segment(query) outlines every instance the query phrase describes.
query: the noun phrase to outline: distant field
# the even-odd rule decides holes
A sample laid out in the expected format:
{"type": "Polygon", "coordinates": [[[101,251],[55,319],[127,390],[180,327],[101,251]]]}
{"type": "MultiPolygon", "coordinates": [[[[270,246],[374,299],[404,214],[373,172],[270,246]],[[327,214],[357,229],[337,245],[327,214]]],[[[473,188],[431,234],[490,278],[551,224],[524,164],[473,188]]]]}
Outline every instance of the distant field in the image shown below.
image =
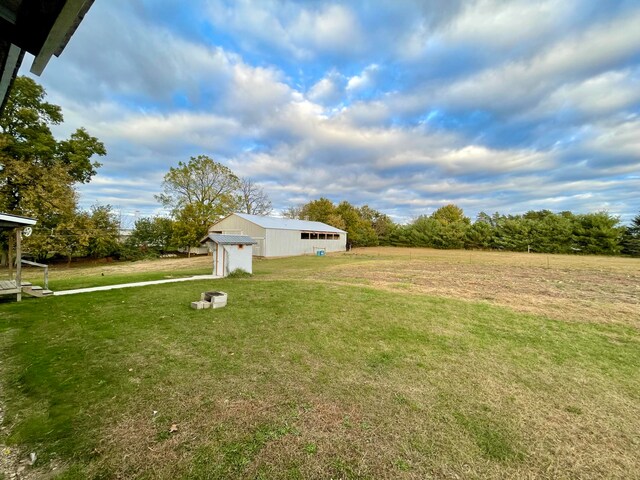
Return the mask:
{"type": "Polygon", "coordinates": [[[336,270],[336,276],[379,287],[459,299],[482,301],[504,306],[523,312],[546,315],[556,319],[602,323],[613,322],[640,327],[640,258],[564,255],[553,255],[501,252],[486,252],[420,249],[374,248],[354,251],[355,255],[373,257],[371,262],[336,270]]]}
{"type": "MultiPolygon", "coordinates": [[[[636,259],[413,249],[375,248],[324,257],[302,257],[255,261],[253,278],[175,284],[15,302],[0,299],[0,397],[6,412],[0,439],[18,459],[35,450],[38,462],[22,472],[37,478],[473,478],[640,478],[640,261],[636,259]],[[188,303],[212,287],[229,293],[229,306],[215,311],[191,311],[188,303]]],[[[51,288],[63,289],[209,272],[209,257],[52,270],[51,288]]],[[[0,461],[9,479],[17,464],[0,461]]]]}

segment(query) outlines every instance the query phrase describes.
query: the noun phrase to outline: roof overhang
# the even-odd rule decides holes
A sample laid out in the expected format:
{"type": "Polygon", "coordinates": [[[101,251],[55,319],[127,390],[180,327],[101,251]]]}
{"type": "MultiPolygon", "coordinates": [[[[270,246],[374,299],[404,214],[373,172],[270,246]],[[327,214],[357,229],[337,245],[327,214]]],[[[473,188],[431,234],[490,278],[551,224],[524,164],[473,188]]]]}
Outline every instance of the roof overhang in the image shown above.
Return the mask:
{"type": "Polygon", "coordinates": [[[26,217],[3,213],[0,213],[0,229],[10,229],[31,226],[35,225],[37,222],[37,220],[29,217],[26,217]]]}
{"type": "Polygon", "coordinates": [[[211,241],[220,245],[252,245],[257,244],[257,241],[252,238],[252,237],[244,235],[222,234],[209,234],[201,239],[200,244],[203,244],[211,241]]]}
{"type": "Polygon", "coordinates": [[[94,0],[0,0],[0,115],[4,108],[10,87],[19,69],[25,52],[31,53],[35,58],[30,71],[39,77],[53,55],[59,56],[92,4],[94,0]]]}

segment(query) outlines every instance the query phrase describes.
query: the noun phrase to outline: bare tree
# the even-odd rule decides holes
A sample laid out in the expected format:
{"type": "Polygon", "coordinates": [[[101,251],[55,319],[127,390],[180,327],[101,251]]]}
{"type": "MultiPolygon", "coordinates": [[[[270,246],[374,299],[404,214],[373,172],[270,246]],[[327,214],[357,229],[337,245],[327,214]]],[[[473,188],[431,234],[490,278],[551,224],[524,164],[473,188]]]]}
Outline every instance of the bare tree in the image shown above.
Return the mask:
{"type": "Polygon", "coordinates": [[[293,219],[300,219],[301,217],[302,211],[302,207],[300,206],[291,206],[286,209],[282,210],[282,215],[284,218],[293,219]]]}
{"type": "Polygon", "coordinates": [[[242,178],[240,181],[239,191],[240,195],[240,207],[244,213],[256,215],[269,215],[272,211],[272,204],[269,198],[262,188],[258,186],[255,182],[248,178],[242,178]]]}

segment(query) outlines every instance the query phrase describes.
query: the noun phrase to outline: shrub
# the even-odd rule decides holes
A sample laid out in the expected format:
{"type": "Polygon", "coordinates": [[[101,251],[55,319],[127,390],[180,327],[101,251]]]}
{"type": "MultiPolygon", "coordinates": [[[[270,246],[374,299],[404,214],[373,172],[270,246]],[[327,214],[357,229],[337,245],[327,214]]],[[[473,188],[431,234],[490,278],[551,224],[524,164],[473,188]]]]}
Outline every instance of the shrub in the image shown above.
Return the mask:
{"type": "Polygon", "coordinates": [[[240,268],[238,268],[230,272],[227,276],[227,278],[248,278],[252,276],[250,273],[240,268]]]}

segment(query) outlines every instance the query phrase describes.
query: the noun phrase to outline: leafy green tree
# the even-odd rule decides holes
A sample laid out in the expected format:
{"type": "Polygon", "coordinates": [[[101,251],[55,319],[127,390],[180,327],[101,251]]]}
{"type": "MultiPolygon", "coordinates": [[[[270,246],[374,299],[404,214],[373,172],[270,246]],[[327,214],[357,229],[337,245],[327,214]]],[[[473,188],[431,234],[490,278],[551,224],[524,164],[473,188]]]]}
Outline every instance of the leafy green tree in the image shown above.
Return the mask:
{"type": "Polygon", "coordinates": [[[51,132],[50,125],[60,124],[63,120],[60,107],[44,101],[46,94],[42,87],[27,77],[17,77],[8,99],[5,110],[0,118],[3,139],[0,143],[0,188],[4,203],[3,207],[11,213],[33,214],[32,207],[28,200],[28,190],[38,189],[40,194],[48,195],[42,183],[51,173],[56,181],[71,186],[75,183],[87,183],[101,164],[90,161],[94,155],[106,155],[104,145],[81,128],[75,131],[68,140],[57,141],[51,132]],[[26,172],[33,179],[28,183],[21,174],[26,172]],[[24,169],[15,166],[16,162],[29,165],[24,169]]]}
{"type": "Polygon", "coordinates": [[[298,207],[291,207],[284,212],[285,218],[296,218],[322,222],[346,231],[349,244],[353,246],[377,246],[383,237],[388,245],[391,241],[391,232],[396,228],[389,217],[367,206],[359,207],[354,206],[347,201],[343,201],[336,206],[328,198],[322,197],[298,207]]]}
{"type": "Polygon", "coordinates": [[[162,182],[163,193],[155,197],[166,207],[171,208],[172,215],[175,221],[172,237],[173,244],[188,248],[197,246],[201,238],[206,234],[208,227],[221,217],[230,214],[239,208],[241,204],[241,197],[239,193],[241,185],[240,179],[227,167],[203,155],[192,157],[187,163],[179,162],[177,167],[171,167],[162,182]]]}
{"type": "Polygon", "coordinates": [[[370,224],[376,235],[378,240],[378,244],[385,245],[389,244],[391,234],[395,230],[396,226],[389,216],[369,207],[367,204],[359,208],[359,212],[362,219],[370,224]]]}
{"type": "MultiPolygon", "coordinates": [[[[336,207],[329,199],[322,197],[320,199],[311,201],[301,207],[299,215],[299,219],[306,219],[330,224],[331,216],[336,214],[336,207]]],[[[335,222],[335,217],[333,217],[335,222]]]]}
{"type": "Polygon", "coordinates": [[[74,212],[73,214],[63,219],[56,227],[51,236],[54,243],[54,252],[67,258],[67,264],[70,265],[72,258],[86,256],[91,242],[93,230],[92,226],[91,217],[88,212],[74,212]]]}
{"type": "Polygon", "coordinates": [[[464,248],[465,236],[470,224],[470,219],[464,215],[463,210],[455,205],[451,204],[439,208],[430,216],[433,221],[430,225],[430,243],[436,248],[455,249],[464,248]]]}
{"type": "Polygon", "coordinates": [[[173,214],[177,217],[181,211],[190,205],[195,206],[190,211],[202,211],[206,210],[209,214],[217,217],[227,215],[233,212],[239,207],[240,201],[238,192],[240,187],[240,179],[227,167],[203,155],[192,157],[187,163],[179,162],[177,167],[171,167],[162,182],[163,193],[155,197],[165,206],[172,209],[173,214]]]}
{"type": "Polygon", "coordinates": [[[370,222],[365,218],[363,218],[361,210],[355,207],[348,202],[344,201],[337,206],[335,213],[344,221],[344,228],[347,232],[348,243],[355,247],[368,246],[374,246],[378,244],[378,238],[374,229],[370,222]]]}
{"type": "Polygon", "coordinates": [[[173,232],[174,223],[171,219],[162,217],[157,217],[153,218],[142,218],[136,221],[130,240],[132,245],[145,251],[152,250],[162,252],[167,250],[171,244],[173,232]]]}
{"type": "MultiPolygon", "coordinates": [[[[82,217],[77,211],[77,197],[74,186],[78,183],[86,183],[92,178],[100,164],[91,159],[96,155],[101,156],[107,154],[103,144],[82,129],[76,130],[68,140],[56,141],[49,126],[62,123],[63,117],[60,107],[45,101],[46,93],[42,87],[28,77],[18,77],[15,81],[0,121],[0,211],[33,217],[39,220],[34,234],[24,241],[24,250],[32,250],[36,256],[46,257],[48,252],[67,252],[71,246],[64,243],[72,236],[54,233],[68,228],[82,217]]],[[[76,241],[68,240],[72,244],[76,241]]]]}
{"type": "Polygon", "coordinates": [[[114,255],[117,251],[119,247],[119,222],[115,217],[111,205],[103,206],[92,206],[89,219],[89,227],[91,230],[91,234],[87,249],[88,255],[94,258],[102,258],[114,255]]]}
{"type": "Polygon", "coordinates": [[[134,228],[128,240],[133,245],[145,250],[155,244],[155,231],[152,218],[144,217],[135,221],[134,228]]]}
{"type": "Polygon", "coordinates": [[[208,228],[214,221],[215,217],[215,209],[203,204],[197,203],[188,203],[177,212],[174,223],[172,241],[175,245],[183,247],[190,253],[190,247],[194,247],[199,245],[199,241],[207,234],[208,228]]]}

